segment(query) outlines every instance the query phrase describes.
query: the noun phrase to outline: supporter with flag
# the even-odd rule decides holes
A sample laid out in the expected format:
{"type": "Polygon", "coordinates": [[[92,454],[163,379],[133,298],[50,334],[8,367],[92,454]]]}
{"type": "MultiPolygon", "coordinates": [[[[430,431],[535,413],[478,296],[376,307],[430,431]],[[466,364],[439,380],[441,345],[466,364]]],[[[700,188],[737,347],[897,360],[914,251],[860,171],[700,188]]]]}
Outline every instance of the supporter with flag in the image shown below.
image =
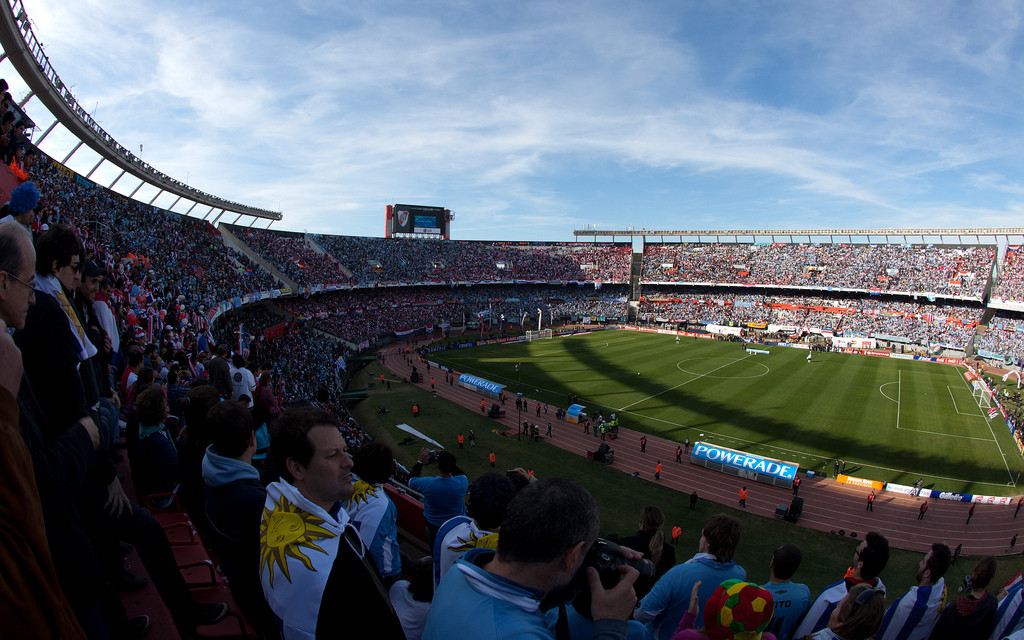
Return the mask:
{"type": "Polygon", "coordinates": [[[943,576],[950,565],[952,554],[948,546],[935,542],[920,563],[915,577],[917,584],[893,603],[885,613],[881,627],[875,636],[876,640],[926,640],[931,634],[939,618],[940,612],[945,603],[946,591],[943,576]]]}
{"type": "Polygon", "coordinates": [[[994,640],[1000,640],[1016,632],[1024,630],[1024,601],[1022,601],[1022,587],[1024,583],[1022,579],[1022,574],[1019,572],[1012,580],[1005,584],[1000,593],[1001,597],[996,614],[996,623],[990,638],[994,640]]]}
{"type": "Polygon", "coordinates": [[[879,591],[884,594],[885,588],[879,576],[889,560],[889,545],[887,539],[877,532],[869,532],[858,546],[854,554],[852,572],[839,581],[827,586],[818,596],[793,634],[793,638],[802,638],[827,627],[833,611],[847,595],[850,589],[859,584],[864,584],[879,591]]]}
{"type": "Polygon", "coordinates": [[[368,550],[380,576],[386,581],[397,579],[401,576],[402,564],[398,542],[397,509],[384,490],[382,486],[392,475],[394,468],[393,454],[388,446],[378,441],[373,441],[362,446],[353,455],[353,493],[343,504],[358,530],[360,538],[368,550]]]}
{"type": "Polygon", "coordinates": [[[377,639],[404,639],[403,631],[385,590],[372,565],[367,551],[341,502],[353,494],[351,471],[353,464],[335,416],[314,407],[299,407],[284,412],[274,424],[270,453],[282,475],[280,480],[269,485],[260,531],[260,574],[265,596],[278,621],[285,640],[337,637],[356,625],[377,639]]]}
{"type": "Polygon", "coordinates": [[[469,487],[467,494],[467,516],[457,516],[448,520],[438,531],[433,550],[434,582],[435,588],[458,559],[474,548],[496,549],[499,536],[499,530],[508,504],[516,492],[516,486],[510,478],[497,472],[489,472],[478,477],[469,487]]]}

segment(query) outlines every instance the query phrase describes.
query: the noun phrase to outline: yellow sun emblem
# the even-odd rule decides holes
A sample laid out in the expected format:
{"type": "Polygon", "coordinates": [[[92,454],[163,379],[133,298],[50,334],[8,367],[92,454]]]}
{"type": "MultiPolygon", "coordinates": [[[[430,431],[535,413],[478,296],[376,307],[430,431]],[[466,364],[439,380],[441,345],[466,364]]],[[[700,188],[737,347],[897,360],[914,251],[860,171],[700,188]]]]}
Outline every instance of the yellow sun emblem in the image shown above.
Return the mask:
{"type": "Polygon", "coordinates": [[[376,498],[378,494],[377,488],[370,484],[362,480],[353,482],[353,493],[349,500],[350,512],[358,511],[365,504],[369,503],[370,498],[376,498]]]}
{"type": "Polygon", "coordinates": [[[474,548],[478,548],[497,549],[499,533],[489,533],[480,537],[474,531],[470,531],[468,538],[464,539],[460,536],[456,537],[458,544],[449,547],[452,551],[465,552],[474,548]]]}
{"type": "Polygon", "coordinates": [[[311,561],[302,551],[303,547],[327,554],[324,550],[315,543],[316,540],[332,538],[337,534],[322,527],[325,521],[296,507],[282,495],[272,510],[264,508],[260,531],[261,559],[260,572],[269,571],[269,583],[273,588],[274,576],[274,565],[279,566],[286,579],[291,582],[287,557],[297,558],[309,571],[316,571],[311,561]]]}

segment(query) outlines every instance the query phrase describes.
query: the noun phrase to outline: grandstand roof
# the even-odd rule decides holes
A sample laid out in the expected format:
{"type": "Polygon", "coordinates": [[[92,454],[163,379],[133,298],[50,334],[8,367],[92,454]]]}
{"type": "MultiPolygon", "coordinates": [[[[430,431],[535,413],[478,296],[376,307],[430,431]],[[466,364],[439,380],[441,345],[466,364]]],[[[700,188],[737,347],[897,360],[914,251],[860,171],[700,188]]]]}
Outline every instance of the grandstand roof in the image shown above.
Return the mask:
{"type": "Polygon", "coordinates": [[[791,242],[796,238],[815,238],[828,237],[834,241],[836,237],[845,238],[850,241],[854,238],[883,238],[888,241],[893,238],[898,238],[905,242],[909,238],[941,238],[949,236],[957,238],[957,242],[962,243],[963,236],[974,237],[980,244],[982,238],[1008,238],[1016,236],[1024,236],[1024,227],[988,228],[912,228],[844,229],[840,228],[822,229],[761,229],[653,230],[628,228],[623,230],[615,230],[588,228],[574,230],[575,238],[590,237],[596,239],[602,237],[645,237],[672,237],[697,239],[714,237],[718,240],[725,238],[735,242],[742,238],[772,237],[773,241],[780,240],[791,242]]]}
{"type": "MultiPolygon", "coordinates": [[[[20,0],[8,0],[0,4],[0,42],[8,58],[31,90],[64,127],[103,158],[123,170],[118,180],[125,172],[162,190],[189,201],[226,212],[272,220],[281,220],[282,214],[229,201],[201,191],[158,171],[137,157],[115,140],[80,106],[69,88],[60,79],[50,64],[41,44],[32,33],[31,26],[20,0]]],[[[41,142],[57,122],[35,143],[41,142]]]]}

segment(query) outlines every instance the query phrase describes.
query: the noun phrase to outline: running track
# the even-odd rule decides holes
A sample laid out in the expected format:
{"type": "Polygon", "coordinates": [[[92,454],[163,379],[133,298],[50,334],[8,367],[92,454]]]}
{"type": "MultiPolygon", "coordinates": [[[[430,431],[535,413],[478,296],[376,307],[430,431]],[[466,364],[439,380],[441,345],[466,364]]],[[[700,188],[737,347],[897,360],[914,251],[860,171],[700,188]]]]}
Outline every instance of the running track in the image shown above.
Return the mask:
{"type": "MultiPolygon", "coordinates": [[[[856,531],[859,537],[872,530],[882,533],[894,547],[926,552],[932,542],[944,542],[952,548],[963,543],[962,555],[1005,555],[1024,550],[1024,537],[1012,552],[1009,545],[1011,538],[1024,528],[1024,508],[1019,518],[1014,518],[1014,506],[978,504],[970,524],[965,524],[970,504],[941,500],[930,500],[927,513],[922,521],[917,520],[922,499],[883,491],[875,499],[873,512],[865,511],[869,490],[837,483],[832,479],[803,479],[799,492],[805,503],[799,526],[826,532],[845,530],[846,535],[856,531]]],[[[775,518],[776,505],[792,501],[792,490],[753,482],[690,464],[685,453],[681,464],[674,461],[677,442],[649,435],[645,454],[640,452],[640,432],[620,427],[619,438],[609,442],[615,452],[613,467],[625,473],[640,472],[640,478],[652,481],[656,461],[661,459],[663,467],[659,483],[688,495],[696,488],[701,499],[738,508],[738,491],[744,483],[749,489],[746,511],[769,518],[775,518]]],[[[582,426],[554,420],[555,406],[550,406],[548,417],[541,424],[542,434],[548,420],[552,420],[555,436],[545,442],[584,457],[599,444],[600,440],[582,432],[582,426]]],[[[443,384],[443,375],[436,387],[437,396],[479,412],[481,396],[469,389],[443,384]]],[[[405,342],[385,349],[385,367],[396,376],[408,379],[412,369],[404,356],[405,342]]],[[[499,421],[514,432],[517,427],[514,411],[507,411],[507,416],[499,421]]],[[[424,375],[423,362],[417,367],[425,379],[419,384],[428,390],[431,374],[424,375]]],[[[529,399],[532,408],[537,401],[529,399]]]]}

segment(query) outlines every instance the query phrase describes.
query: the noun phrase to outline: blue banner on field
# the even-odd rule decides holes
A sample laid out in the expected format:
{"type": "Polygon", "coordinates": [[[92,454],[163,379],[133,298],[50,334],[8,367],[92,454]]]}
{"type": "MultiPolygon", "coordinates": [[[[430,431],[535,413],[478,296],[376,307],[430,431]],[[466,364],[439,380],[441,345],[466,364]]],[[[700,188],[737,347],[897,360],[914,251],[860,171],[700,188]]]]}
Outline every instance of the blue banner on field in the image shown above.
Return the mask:
{"type": "Polygon", "coordinates": [[[798,469],[798,465],[742,452],[701,442],[695,444],[691,457],[691,461],[698,460],[719,464],[739,472],[728,471],[755,480],[765,481],[755,476],[762,475],[772,478],[791,482],[796,476],[798,469]]]}
{"type": "Polygon", "coordinates": [[[922,496],[946,500],[964,502],[974,502],[974,494],[966,494],[934,490],[922,489],[921,494],[922,496]]]}
{"type": "Polygon", "coordinates": [[[505,386],[494,382],[468,374],[460,374],[458,381],[460,386],[473,390],[493,398],[497,398],[504,387],[505,386]]]}

